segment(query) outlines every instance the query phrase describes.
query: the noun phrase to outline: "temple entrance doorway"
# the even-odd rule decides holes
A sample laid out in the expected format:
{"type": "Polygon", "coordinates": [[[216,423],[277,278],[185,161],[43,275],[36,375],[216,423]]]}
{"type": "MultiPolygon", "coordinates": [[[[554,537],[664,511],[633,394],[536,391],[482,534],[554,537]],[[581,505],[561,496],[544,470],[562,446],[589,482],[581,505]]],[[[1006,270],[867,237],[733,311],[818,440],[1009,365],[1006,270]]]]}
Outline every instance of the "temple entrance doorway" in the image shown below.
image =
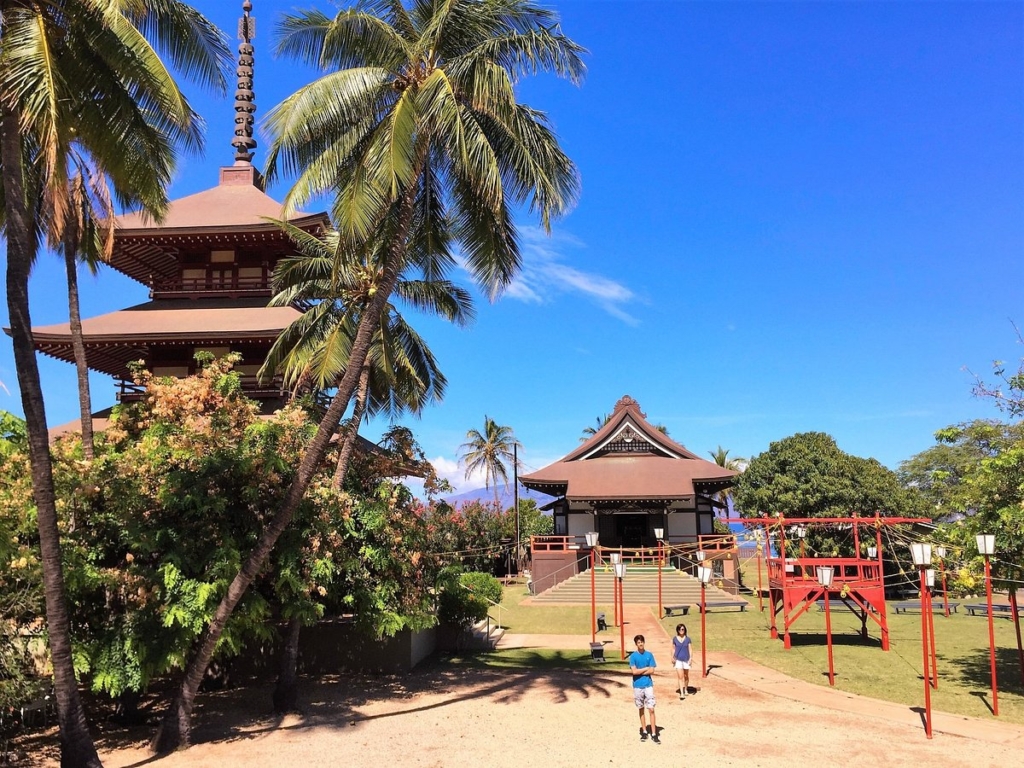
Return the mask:
{"type": "Polygon", "coordinates": [[[647,534],[647,528],[648,516],[644,514],[631,515],[615,515],[616,531],[620,546],[626,548],[639,548],[643,546],[644,539],[647,534]]]}

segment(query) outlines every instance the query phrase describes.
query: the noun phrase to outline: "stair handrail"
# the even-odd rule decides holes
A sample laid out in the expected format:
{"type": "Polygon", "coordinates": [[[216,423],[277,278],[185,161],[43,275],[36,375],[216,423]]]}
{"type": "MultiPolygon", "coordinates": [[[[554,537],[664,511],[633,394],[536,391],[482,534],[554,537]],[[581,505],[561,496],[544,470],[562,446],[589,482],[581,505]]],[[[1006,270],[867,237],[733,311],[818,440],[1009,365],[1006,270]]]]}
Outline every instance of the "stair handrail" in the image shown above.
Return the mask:
{"type": "MultiPolygon", "coordinates": [[[[496,620],[497,628],[502,629],[503,627],[501,623],[501,612],[502,608],[501,604],[491,599],[484,595],[477,594],[470,585],[464,585],[469,592],[473,593],[475,597],[489,603],[497,608],[498,617],[496,620]]],[[[487,635],[490,636],[490,622],[492,617],[490,615],[490,609],[489,607],[486,615],[487,623],[487,635]]]]}

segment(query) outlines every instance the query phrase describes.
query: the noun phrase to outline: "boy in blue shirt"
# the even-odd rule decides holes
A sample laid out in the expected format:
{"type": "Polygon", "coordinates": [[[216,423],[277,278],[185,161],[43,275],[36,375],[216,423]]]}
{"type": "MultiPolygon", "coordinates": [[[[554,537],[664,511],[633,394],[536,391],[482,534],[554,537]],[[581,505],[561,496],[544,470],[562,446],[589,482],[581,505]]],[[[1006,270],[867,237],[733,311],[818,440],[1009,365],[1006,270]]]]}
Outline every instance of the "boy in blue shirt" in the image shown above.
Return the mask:
{"type": "Polygon", "coordinates": [[[634,702],[638,709],[640,721],[640,741],[646,741],[649,733],[654,744],[660,744],[655,717],[655,699],[652,674],[656,664],[653,654],[645,650],[645,637],[639,634],[633,638],[637,649],[629,655],[629,663],[633,678],[634,702]],[[649,732],[646,722],[646,715],[649,710],[650,716],[650,728],[649,732]]]}

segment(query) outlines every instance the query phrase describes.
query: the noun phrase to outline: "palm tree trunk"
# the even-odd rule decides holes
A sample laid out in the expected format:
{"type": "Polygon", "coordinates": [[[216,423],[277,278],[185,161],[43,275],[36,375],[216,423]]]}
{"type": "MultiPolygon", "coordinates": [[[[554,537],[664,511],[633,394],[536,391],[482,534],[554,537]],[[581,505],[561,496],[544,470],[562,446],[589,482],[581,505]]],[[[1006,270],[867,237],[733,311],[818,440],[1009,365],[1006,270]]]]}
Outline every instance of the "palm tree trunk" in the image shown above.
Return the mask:
{"type": "Polygon", "coordinates": [[[421,162],[399,205],[394,240],[389,250],[380,285],[360,319],[346,370],[336,393],[304,455],[282,506],[274,516],[240,570],[229,586],[210,623],[199,639],[184,674],[182,683],[151,744],[154,751],[161,754],[188,746],[191,733],[191,717],[196,695],[204,674],[232,612],[264,565],[279,537],[291,521],[315,473],[322,463],[331,439],[355,391],[362,368],[367,358],[384,310],[396,285],[405,262],[408,235],[412,224],[416,191],[422,168],[421,162]]]}
{"type": "Polygon", "coordinates": [[[367,405],[370,370],[369,363],[364,363],[361,370],[356,399],[356,403],[350,426],[344,437],[333,479],[332,484],[335,489],[340,490],[347,470],[358,434],[358,430],[367,405]]]}
{"type": "Polygon", "coordinates": [[[90,463],[94,458],[94,441],[89,378],[79,305],[77,246],[76,238],[70,237],[65,240],[65,262],[67,275],[68,289],[69,320],[78,381],[79,402],[81,415],[81,428],[83,455],[90,463]]]}
{"type": "MultiPolygon", "coordinates": [[[[66,599],[49,443],[43,396],[32,339],[29,305],[28,280],[35,244],[26,195],[18,109],[0,98],[2,113],[0,154],[7,212],[7,295],[12,342],[28,437],[29,453],[42,563],[47,626],[60,733],[62,766],[102,766],[89,731],[74,672],[69,619],[66,599]]],[[[0,5],[0,13],[6,13],[15,3],[5,0],[0,5]]]]}
{"type": "Polygon", "coordinates": [[[286,640],[282,650],[278,680],[273,695],[274,711],[279,714],[285,714],[295,710],[297,702],[297,663],[302,624],[298,617],[293,617],[289,622],[286,640]]]}

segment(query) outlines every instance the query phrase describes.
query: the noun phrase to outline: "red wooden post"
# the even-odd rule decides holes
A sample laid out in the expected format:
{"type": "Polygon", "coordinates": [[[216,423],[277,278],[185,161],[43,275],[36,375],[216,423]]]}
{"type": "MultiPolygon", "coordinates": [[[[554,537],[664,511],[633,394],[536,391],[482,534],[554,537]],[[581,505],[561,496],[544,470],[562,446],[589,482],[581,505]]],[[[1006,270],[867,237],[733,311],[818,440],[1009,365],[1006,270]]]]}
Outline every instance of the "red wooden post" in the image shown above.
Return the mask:
{"type": "Polygon", "coordinates": [[[1021,669],[1022,681],[1024,681],[1024,645],[1022,645],[1022,638],[1020,622],[1020,616],[1018,610],[1018,603],[1016,593],[1016,588],[1011,588],[1008,593],[1015,626],[1018,651],[1021,669]]]}
{"type": "Polygon", "coordinates": [[[759,610],[760,612],[764,612],[763,597],[762,576],[761,569],[761,543],[757,543],[757,559],[758,581],[758,588],[759,610]]]}
{"type": "MultiPolygon", "coordinates": [[[[922,622],[921,626],[922,638],[925,702],[925,727],[927,738],[932,739],[931,701],[930,696],[931,687],[930,680],[928,641],[928,625],[926,611],[922,610],[922,622]]],[[[920,565],[920,581],[922,596],[926,592],[925,576],[925,565],[920,565]]]]}
{"type": "Polygon", "coordinates": [[[853,533],[855,549],[855,557],[859,559],[860,557],[860,548],[859,533],[858,514],[853,512],[853,533]]]}
{"type": "Polygon", "coordinates": [[[876,547],[878,559],[878,577],[881,590],[880,620],[881,630],[881,646],[884,651],[888,651],[890,647],[889,636],[885,604],[884,581],[884,564],[882,552],[882,543],[880,521],[879,515],[876,511],[876,518],[875,522],[876,530],[876,547]]]}
{"type": "Polygon", "coordinates": [[[784,647],[787,649],[791,648],[791,639],[789,631],[790,622],[789,617],[789,605],[787,597],[788,572],[786,554],[786,545],[785,522],[784,517],[780,522],[780,552],[783,616],[783,620],[784,626],[783,631],[784,647]]]}
{"type": "MultiPolygon", "coordinates": [[[[927,600],[926,607],[928,619],[928,627],[930,642],[932,688],[938,689],[936,645],[934,627],[934,613],[932,603],[932,589],[929,585],[926,590],[927,600]]],[[[921,605],[925,606],[925,602],[923,600],[921,605]]],[[[934,571],[932,575],[934,578],[934,571]]]]}
{"type": "Polygon", "coordinates": [[[619,585],[620,615],[620,636],[621,658],[624,661],[626,657],[625,646],[624,621],[624,601],[622,580],[620,576],[617,580],[619,585]]]}
{"type": "Polygon", "coordinates": [[[835,679],[834,670],[833,652],[831,628],[830,613],[829,588],[823,588],[825,603],[826,625],[827,646],[829,670],[829,680],[830,686],[834,686],[835,679]]]}
{"type": "Polygon", "coordinates": [[[999,712],[998,707],[998,700],[995,643],[994,636],[994,622],[992,602],[992,587],[990,565],[990,557],[986,554],[985,559],[986,594],[987,598],[990,650],[990,663],[993,711],[994,716],[998,716],[999,712]]]}
{"type": "Polygon", "coordinates": [[[663,615],[662,582],[662,542],[659,538],[658,545],[658,617],[660,622],[663,615]]]}
{"type": "Polygon", "coordinates": [[[707,674],[706,645],[706,601],[705,596],[706,590],[706,586],[702,578],[701,580],[701,638],[702,660],[702,678],[706,678],[707,674]]]}

